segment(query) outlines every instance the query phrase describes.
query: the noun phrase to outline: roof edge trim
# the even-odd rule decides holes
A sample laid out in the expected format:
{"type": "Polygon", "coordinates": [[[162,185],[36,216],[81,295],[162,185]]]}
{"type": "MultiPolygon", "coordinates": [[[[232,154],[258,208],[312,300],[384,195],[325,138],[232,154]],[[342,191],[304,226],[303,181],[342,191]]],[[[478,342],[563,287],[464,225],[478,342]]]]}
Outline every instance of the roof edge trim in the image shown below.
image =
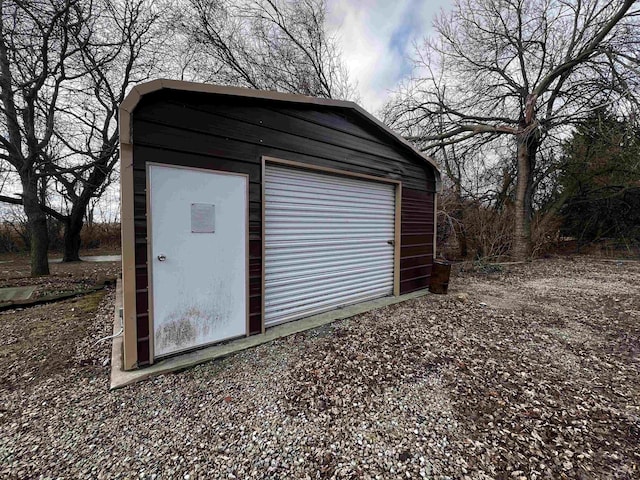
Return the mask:
{"type": "Polygon", "coordinates": [[[257,90],[245,88],[167,79],[157,79],[134,86],[119,107],[120,124],[120,144],[131,144],[131,115],[144,95],[163,89],[167,89],[241,97],[262,99],[302,104],[334,107],[352,110],[371,123],[381,131],[390,137],[404,148],[409,150],[434,168],[436,181],[436,193],[441,191],[441,175],[435,160],[419,151],[410,143],[356,103],[349,101],[321,98],[273,91],[257,90]]]}

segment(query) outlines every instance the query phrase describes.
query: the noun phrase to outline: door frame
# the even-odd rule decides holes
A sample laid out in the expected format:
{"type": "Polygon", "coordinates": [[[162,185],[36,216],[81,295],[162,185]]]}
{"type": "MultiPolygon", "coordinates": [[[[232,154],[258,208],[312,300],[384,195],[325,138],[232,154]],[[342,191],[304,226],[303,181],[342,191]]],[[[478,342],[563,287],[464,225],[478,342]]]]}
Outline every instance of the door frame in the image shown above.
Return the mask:
{"type": "MultiPolygon", "coordinates": [[[[248,174],[209,169],[198,167],[193,167],[156,162],[146,162],[145,167],[146,197],[145,201],[146,209],[147,244],[147,280],[149,336],[149,361],[150,365],[154,364],[156,360],[155,353],[155,335],[153,313],[153,262],[152,235],[151,190],[149,170],[151,166],[156,166],[170,168],[182,169],[199,172],[244,177],[246,181],[245,196],[245,276],[245,337],[249,335],[250,298],[249,291],[250,287],[249,282],[249,194],[249,176],[248,174]]],[[[217,341],[210,344],[202,345],[161,357],[157,360],[161,360],[175,355],[179,355],[191,350],[204,348],[208,345],[220,343],[217,341]]]]}
{"type": "Polygon", "coordinates": [[[349,177],[381,183],[394,184],[395,188],[394,242],[393,296],[398,297],[400,293],[401,216],[402,182],[399,180],[354,172],[328,167],[313,165],[301,162],[266,156],[261,156],[261,268],[262,272],[261,279],[261,332],[265,334],[265,299],[266,257],[266,226],[265,222],[266,204],[266,185],[265,176],[267,163],[297,169],[329,174],[338,177],[349,177]]]}

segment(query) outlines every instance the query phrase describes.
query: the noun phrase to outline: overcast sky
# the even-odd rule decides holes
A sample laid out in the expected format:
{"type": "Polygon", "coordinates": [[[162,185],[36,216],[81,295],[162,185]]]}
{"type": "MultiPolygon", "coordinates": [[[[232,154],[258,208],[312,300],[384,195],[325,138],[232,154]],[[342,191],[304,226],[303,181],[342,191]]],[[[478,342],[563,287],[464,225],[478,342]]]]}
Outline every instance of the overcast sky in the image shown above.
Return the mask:
{"type": "Polygon", "coordinates": [[[411,67],[408,57],[413,54],[413,42],[418,41],[431,32],[431,21],[441,8],[449,8],[453,0],[328,0],[328,27],[338,33],[345,63],[349,69],[351,78],[358,83],[362,106],[374,114],[383,104],[398,81],[410,73],[411,67]]]}

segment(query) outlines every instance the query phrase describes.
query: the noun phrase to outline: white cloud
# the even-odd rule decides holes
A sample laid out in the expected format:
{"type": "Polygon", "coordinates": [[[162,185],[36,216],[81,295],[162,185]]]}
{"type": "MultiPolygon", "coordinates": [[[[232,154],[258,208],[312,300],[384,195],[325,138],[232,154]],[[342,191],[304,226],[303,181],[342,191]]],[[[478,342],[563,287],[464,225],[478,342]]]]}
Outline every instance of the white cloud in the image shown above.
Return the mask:
{"type": "Polygon", "coordinates": [[[412,53],[413,42],[420,40],[430,32],[432,19],[443,7],[451,6],[451,0],[328,0],[328,27],[337,33],[345,62],[349,70],[351,78],[358,83],[362,107],[375,114],[389,97],[390,90],[405,76],[409,74],[411,67],[409,57],[412,53]]]}

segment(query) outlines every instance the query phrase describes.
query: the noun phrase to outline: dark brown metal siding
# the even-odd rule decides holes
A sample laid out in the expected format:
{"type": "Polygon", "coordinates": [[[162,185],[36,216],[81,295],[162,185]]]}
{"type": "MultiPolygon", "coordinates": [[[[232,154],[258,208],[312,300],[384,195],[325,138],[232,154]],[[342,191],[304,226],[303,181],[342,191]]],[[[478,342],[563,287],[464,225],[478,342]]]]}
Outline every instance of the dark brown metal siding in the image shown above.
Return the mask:
{"type": "Polygon", "coordinates": [[[400,293],[403,294],[422,289],[428,288],[433,259],[434,221],[434,193],[425,191],[403,188],[402,192],[401,237],[400,282],[400,293]]]}
{"type": "MultiPolygon", "coordinates": [[[[405,293],[427,285],[431,257],[415,254],[415,250],[422,248],[411,234],[405,237],[405,215],[412,219],[422,207],[418,198],[420,193],[431,199],[431,213],[433,206],[433,195],[435,180],[433,169],[427,164],[411,158],[376,129],[356,115],[327,107],[296,106],[287,103],[256,99],[231,98],[199,93],[163,90],[144,96],[134,111],[132,121],[136,247],[136,276],[138,327],[138,357],[140,366],[149,362],[149,346],[146,241],[146,161],[249,174],[249,207],[250,333],[258,333],[261,328],[261,280],[262,276],[261,213],[261,159],[263,155],[353,172],[397,179],[403,181],[403,188],[401,265],[405,262],[401,276],[401,292],[405,293]]],[[[434,219],[430,219],[429,230],[425,235],[432,235],[434,219]]],[[[411,223],[409,228],[418,228],[417,224],[411,223]]]]}

